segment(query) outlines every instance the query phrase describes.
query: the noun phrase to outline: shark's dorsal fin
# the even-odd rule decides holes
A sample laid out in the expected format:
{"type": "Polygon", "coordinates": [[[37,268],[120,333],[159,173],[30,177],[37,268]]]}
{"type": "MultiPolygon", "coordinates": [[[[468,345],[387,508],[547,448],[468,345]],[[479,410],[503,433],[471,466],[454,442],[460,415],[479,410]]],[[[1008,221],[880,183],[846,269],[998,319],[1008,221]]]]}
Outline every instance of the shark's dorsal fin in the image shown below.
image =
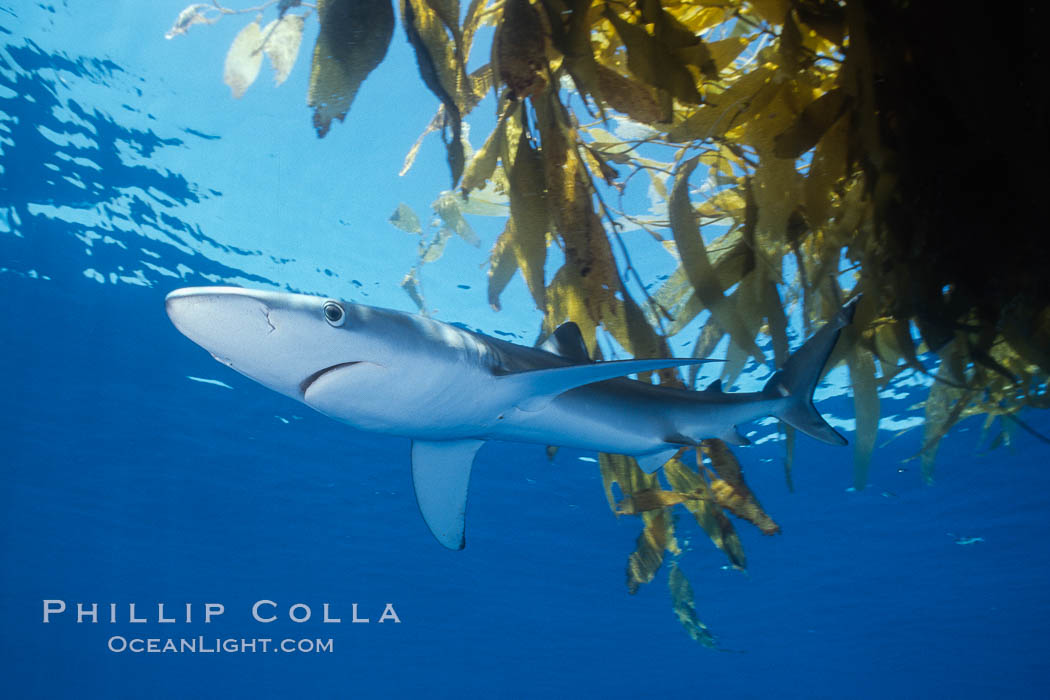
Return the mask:
{"type": "Polygon", "coordinates": [[[703,391],[714,393],[723,393],[722,386],[722,382],[720,378],[715,380],[703,391]]]}
{"type": "Polygon", "coordinates": [[[538,348],[568,359],[576,363],[587,363],[591,362],[581,331],[576,323],[570,321],[560,325],[538,348]]]}
{"type": "Polygon", "coordinates": [[[412,471],[414,488],[419,508],[428,527],[439,542],[447,548],[456,550],[463,549],[465,542],[464,534],[466,505],[471,471],[475,455],[484,441],[480,440],[436,441],[417,441],[412,442],[412,471]]]}
{"type": "Polygon", "coordinates": [[[637,373],[680,366],[722,361],[690,358],[663,358],[612,361],[524,371],[502,375],[497,378],[505,389],[510,389],[515,407],[525,411],[538,411],[545,407],[557,396],[572,389],[589,384],[637,373]]]}

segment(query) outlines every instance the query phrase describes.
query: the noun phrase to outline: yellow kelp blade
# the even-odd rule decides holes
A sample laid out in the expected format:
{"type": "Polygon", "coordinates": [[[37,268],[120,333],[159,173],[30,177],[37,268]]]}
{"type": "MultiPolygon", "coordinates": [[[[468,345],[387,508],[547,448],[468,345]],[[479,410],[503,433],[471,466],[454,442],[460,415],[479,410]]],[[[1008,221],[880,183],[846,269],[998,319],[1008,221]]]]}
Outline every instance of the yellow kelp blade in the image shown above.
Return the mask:
{"type": "Polygon", "coordinates": [[[676,563],[672,562],[669,577],[669,586],[674,612],[690,637],[704,646],[712,649],[717,648],[717,640],[704,623],[699,619],[695,607],[694,594],[688,580],[676,563]]]}
{"type": "Polygon", "coordinates": [[[422,234],[422,228],[420,220],[418,216],[413,209],[406,204],[402,202],[388,219],[391,224],[407,233],[414,234],[422,234]]]}
{"type": "Polygon", "coordinates": [[[482,146],[474,155],[466,166],[459,189],[466,198],[472,190],[482,188],[489,179],[493,176],[501,153],[505,151],[506,127],[507,119],[518,109],[518,103],[512,103],[502,112],[496,126],[482,146]]]}
{"type": "Polygon", "coordinates": [[[512,250],[512,240],[514,236],[513,219],[508,218],[503,232],[498,238],[490,254],[488,276],[487,295],[490,306],[496,311],[501,311],[500,295],[510,282],[519,267],[512,250]]]}
{"type": "Polygon", "coordinates": [[[787,333],[787,320],[784,309],[776,283],[773,279],[767,277],[760,292],[763,312],[767,319],[768,331],[774,350],[774,361],[776,369],[782,368],[790,354],[787,333]]]}
{"type": "Polygon", "coordinates": [[[325,137],[335,119],[344,120],[358,89],[367,76],[384,58],[393,32],[394,18],[390,0],[318,0],[318,13],[320,31],[314,50],[307,102],[314,111],[313,123],[319,137],[325,137]]]}
{"type": "Polygon", "coordinates": [[[940,441],[960,418],[963,410],[970,402],[974,392],[962,385],[962,374],[959,370],[959,363],[963,353],[960,343],[956,339],[941,352],[941,363],[925,403],[925,421],[923,431],[923,446],[921,450],[921,469],[923,480],[929,484],[933,481],[935,457],[940,441]]]}
{"type": "MultiPolygon", "coordinates": [[[[547,206],[552,224],[563,242],[566,264],[575,270],[592,322],[604,321],[603,305],[622,287],[607,233],[594,207],[590,176],[578,153],[579,139],[575,127],[566,121],[566,112],[555,89],[549,89],[531,99],[535,112],[537,129],[541,138],[540,153],[546,185],[547,206]]],[[[645,357],[632,348],[624,346],[637,357],[645,357]]]]}
{"type": "Polygon", "coordinates": [[[298,56],[304,25],[303,16],[288,14],[280,19],[270,23],[261,31],[265,42],[264,51],[270,60],[275,72],[274,83],[279,86],[288,78],[298,56]]]}
{"type": "Polygon", "coordinates": [[[684,120],[668,129],[668,138],[673,141],[683,141],[704,140],[722,137],[728,131],[741,123],[741,117],[748,109],[759,106],[771,99],[777,86],[773,81],[776,71],[772,68],[762,65],[736,80],[727,90],[713,97],[684,120]]]}
{"type": "Polygon", "coordinates": [[[656,91],[650,87],[599,64],[597,68],[597,78],[602,96],[610,107],[641,123],[654,123],[670,119],[657,98],[656,91]]]}
{"type": "Polygon", "coordinates": [[[803,201],[806,218],[810,228],[816,230],[825,228],[832,211],[832,206],[836,196],[835,185],[847,175],[847,163],[848,141],[850,121],[848,115],[842,117],[831,126],[816,146],[803,189],[803,201]]]}
{"type": "Polygon", "coordinates": [[[698,297],[710,311],[717,324],[729,332],[731,339],[759,362],[764,362],[764,355],[758,348],[732,303],[723,295],[721,286],[713,268],[701,235],[689,194],[689,177],[698,164],[698,158],[694,157],[683,164],[676,174],[669,204],[672,231],[682,263],[698,297]]]}
{"type": "Polygon", "coordinates": [[[613,484],[617,485],[626,498],[643,491],[659,490],[659,480],[656,474],[645,474],[638,466],[633,458],[623,455],[599,453],[599,465],[609,506],[613,512],[617,512],[617,501],[612,490],[613,484]]]}
{"type": "Polygon", "coordinates": [[[852,98],[848,96],[842,88],[836,88],[826,93],[805,107],[790,128],[775,137],[775,155],[780,158],[797,158],[815,146],[830,128],[848,108],[852,102],[852,98]]]}
{"type": "Polygon", "coordinates": [[[580,329],[590,356],[595,358],[597,324],[593,318],[583,287],[578,275],[571,265],[565,264],[556,272],[551,283],[546,289],[546,297],[547,307],[543,322],[543,335],[548,336],[563,322],[569,320],[576,322],[580,329]]]}
{"type": "MultiPolygon", "coordinates": [[[[671,354],[664,337],[658,334],[646,320],[644,312],[629,295],[625,294],[622,301],[609,294],[601,308],[602,322],[607,332],[615,338],[618,343],[634,356],[643,358],[667,356],[671,354]]],[[[658,371],[662,384],[682,387],[676,368],[658,371]]],[[[639,373],[639,380],[648,381],[649,373],[639,373]]]]}
{"type": "Polygon", "coordinates": [[[504,0],[502,17],[493,40],[492,64],[498,68],[500,81],[509,88],[512,98],[523,99],[540,92],[547,86],[547,37],[551,33],[545,22],[546,16],[527,0],[504,0]]]}
{"type": "MultiPolygon", "coordinates": [[[[729,288],[745,277],[754,266],[754,257],[747,242],[743,240],[737,228],[712,241],[706,248],[711,265],[721,289],[729,288]]],[[[687,274],[684,262],[664,286],[658,293],[657,300],[669,299],[679,306],[674,312],[675,320],[668,330],[668,336],[676,335],[707,307],[697,295],[687,274]],[[683,301],[676,287],[683,284],[687,286],[680,294],[687,295],[683,301]]]]}
{"type": "Polygon", "coordinates": [[[673,506],[691,500],[697,500],[700,496],[681,493],[674,491],[667,491],[660,489],[646,489],[630,495],[617,503],[616,510],[617,515],[635,515],[644,512],[673,506]]]}
{"type": "MultiPolygon", "coordinates": [[[[854,405],[856,417],[856,436],[854,442],[854,489],[861,490],[866,487],[872,452],[876,442],[880,412],[880,406],[877,390],[874,359],[871,353],[862,349],[855,340],[848,352],[847,359],[854,396],[854,405]]],[[[847,332],[856,338],[856,331],[850,328],[847,332]]]]}
{"type": "Polygon", "coordinates": [[[1038,366],[1043,373],[1050,373],[1050,305],[1037,311],[1023,306],[1005,320],[1002,331],[1004,337],[1016,353],[1027,362],[1038,366]]]}
{"type": "Polygon", "coordinates": [[[703,453],[709,460],[718,478],[711,480],[710,488],[717,504],[758,527],[766,535],[779,533],[780,528],[763,509],[745,481],[740,465],[724,441],[716,439],[702,440],[701,447],[703,453]]]}
{"type": "Polygon", "coordinates": [[[415,52],[421,77],[428,88],[441,102],[447,119],[447,124],[451,126],[451,136],[446,139],[447,156],[452,176],[453,188],[459,182],[465,166],[465,154],[462,142],[462,112],[459,97],[460,74],[459,63],[456,58],[457,51],[449,40],[444,26],[436,12],[422,0],[401,0],[402,22],[409,40],[415,52]]]}
{"type": "Polygon", "coordinates": [[[239,99],[256,79],[260,70],[263,53],[259,50],[262,45],[262,35],[258,21],[254,21],[242,29],[235,38],[228,51],[224,66],[224,82],[230,87],[232,96],[239,99]]]}
{"type": "Polygon", "coordinates": [[[592,26],[589,14],[594,0],[546,0],[538,4],[547,13],[547,26],[550,32],[551,42],[563,57],[563,63],[581,96],[589,95],[601,111],[603,99],[601,89],[597,75],[597,67],[592,40],[592,26]]]}
{"type": "Polygon", "coordinates": [[[645,512],[642,517],[645,523],[643,531],[638,537],[636,550],[629,556],[626,572],[629,593],[635,594],[640,586],[653,580],[663,561],[664,552],[669,550],[676,554],[680,552],[673,534],[673,522],[668,510],[645,512]]]}
{"type": "Polygon", "coordinates": [[[724,552],[732,565],[740,569],[746,569],[747,563],[742,544],[732,523],[719,506],[714,503],[714,497],[710,494],[706,483],[701,476],[676,457],[663,466],[663,472],[674,490],[683,493],[702,493],[706,497],[700,500],[689,500],[682,503],[693,515],[697,522],[716,546],[724,552]]]}
{"type": "MultiPolygon", "coordinates": [[[[642,26],[629,21],[619,16],[611,6],[606,6],[604,16],[612,23],[626,48],[628,66],[632,73],[643,81],[666,91],[681,101],[692,104],[698,104],[703,101],[696,87],[696,80],[679,57],[674,54],[668,45],[649,33],[642,26]]],[[[713,72],[714,65],[708,56],[707,62],[713,72]]]]}
{"type": "Polygon", "coordinates": [[[503,156],[504,168],[510,163],[508,175],[511,219],[503,235],[505,239],[504,244],[514,257],[538,308],[543,309],[547,306],[544,282],[544,269],[547,253],[547,233],[549,229],[548,200],[541,156],[531,144],[527,132],[521,128],[521,109],[510,117],[520,128],[508,131],[508,137],[512,132],[518,135],[513,142],[506,140],[507,153],[503,156]]]}
{"type": "Polygon", "coordinates": [[[427,315],[424,298],[423,298],[418,275],[418,268],[416,267],[409,271],[400,283],[401,288],[408,294],[419,310],[422,314],[427,315]]]}
{"type": "Polygon", "coordinates": [[[476,247],[480,247],[480,240],[464,217],[462,208],[463,200],[461,196],[451,191],[447,191],[442,193],[432,205],[433,210],[441,220],[445,228],[464,239],[468,243],[476,247]]]}
{"type": "MultiPolygon", "coordinates": [[[[637,541],[636,549],[629,557],[627,568],[627,585],[630,593],[635,593],[641,585],[652,580],[663,561],[664,551],[680,552],[673,534],[673,523],[667,508],[642,513],[644,528],[637,541]]],[[[622,455],[599,453],[599,463],[608,502],[611,509],[616,512],[616,501],[612,488],[615,483],[627,498],[644,491],[660,490],[657,474],[644,474],[633,458],[622,455]]]]}

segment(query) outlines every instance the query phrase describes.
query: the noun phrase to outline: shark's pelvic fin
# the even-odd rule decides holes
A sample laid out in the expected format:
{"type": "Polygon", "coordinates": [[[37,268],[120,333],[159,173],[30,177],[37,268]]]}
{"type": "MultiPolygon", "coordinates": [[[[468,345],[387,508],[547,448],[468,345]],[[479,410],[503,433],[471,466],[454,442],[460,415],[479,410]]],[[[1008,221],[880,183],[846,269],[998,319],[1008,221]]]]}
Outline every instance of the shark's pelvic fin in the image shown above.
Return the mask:
{"type": "Polygon", "coordinates": [[[518,397],[514,405],[525,411],[537,411],[543,409],[557,396],[572,389],[589,384],[625,376],[631,374],[687,365],[719,361],[687,358],[665,358],[657,359],[625,360],[573,365],[554,368],[523,371],[499,376],[497,380],[518,397]]]}
{"type": "Polygon", "coordinates": [[[583,364],[591,362],[581,331],[576,323],[570,321],[559,326],[538,348],[560,356],[577,363],[583,364]]]}
{"type": "Polygon", "coordinates": [[[734,425],[725,431],[719,438],[729,444],[740,446],[746,446],[751,444],[751,441],[741,433],[738,427],[734,425]]]}
{"type": "Polygon", "coordinates": [[[636,456],[635,458],[639,466],[645,473],[650,474],[658,470],[679,451],[680,446],[674,446],[649,454],[636,456]]]}
{"type": "Polygon", "coordinates": [[[439,542],[445,547],[455,550],[463,549],[465,542],[464,534],[466,505],[471,471],[475,455],[484,441],[480,440],[428,441],[415,440],[412,444],[412,471],[414,488],[419,508],[428,527],[439,542]]]}
{"type": "Polygon", "coordinates": [[[815,439],[834,445],[845,445],[849,442],[827,423],[813,405],[812,396],[828,358],[837,342],[842,328],[850,324],[854,314],[858,298],[842,308],[837,315],[789,357],[783,368],[772,376],[763,389],[763,393],[772,399],[789,399],[776,417],[815,439]]]}

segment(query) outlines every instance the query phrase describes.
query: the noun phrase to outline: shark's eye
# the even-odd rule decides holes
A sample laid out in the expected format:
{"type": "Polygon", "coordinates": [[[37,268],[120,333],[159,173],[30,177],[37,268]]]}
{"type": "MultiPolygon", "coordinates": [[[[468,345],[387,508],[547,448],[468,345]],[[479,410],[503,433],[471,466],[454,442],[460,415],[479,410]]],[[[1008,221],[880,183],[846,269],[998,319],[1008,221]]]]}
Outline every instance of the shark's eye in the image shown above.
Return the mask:
{"type": "Polygon", "coordinates": [[[333,301],[326,301],[323,306],[323,313],[326,320],[330,325],[337,327],[343,325],[345,318],[345,313],[341,305],[333,301]]]}

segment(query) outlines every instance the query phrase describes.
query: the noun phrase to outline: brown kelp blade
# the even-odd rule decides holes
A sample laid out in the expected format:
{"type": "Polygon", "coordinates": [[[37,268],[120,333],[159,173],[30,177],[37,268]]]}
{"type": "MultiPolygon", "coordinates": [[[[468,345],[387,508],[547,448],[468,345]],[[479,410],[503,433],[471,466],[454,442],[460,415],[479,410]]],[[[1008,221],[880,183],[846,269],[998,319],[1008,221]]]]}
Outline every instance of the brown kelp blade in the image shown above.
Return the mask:
{"type": "Polygon", "coordinates": [[[761,530],[763,534],[770,535],[778,533],[781,529],[763,509],[745,481],[740,464],[724,442],[715,438],[701,442],[701,449],[710,462],[718,478],[711,479],[710,488],[718,505],[725,508],[737,516],[749,521],[761,530]]]}

